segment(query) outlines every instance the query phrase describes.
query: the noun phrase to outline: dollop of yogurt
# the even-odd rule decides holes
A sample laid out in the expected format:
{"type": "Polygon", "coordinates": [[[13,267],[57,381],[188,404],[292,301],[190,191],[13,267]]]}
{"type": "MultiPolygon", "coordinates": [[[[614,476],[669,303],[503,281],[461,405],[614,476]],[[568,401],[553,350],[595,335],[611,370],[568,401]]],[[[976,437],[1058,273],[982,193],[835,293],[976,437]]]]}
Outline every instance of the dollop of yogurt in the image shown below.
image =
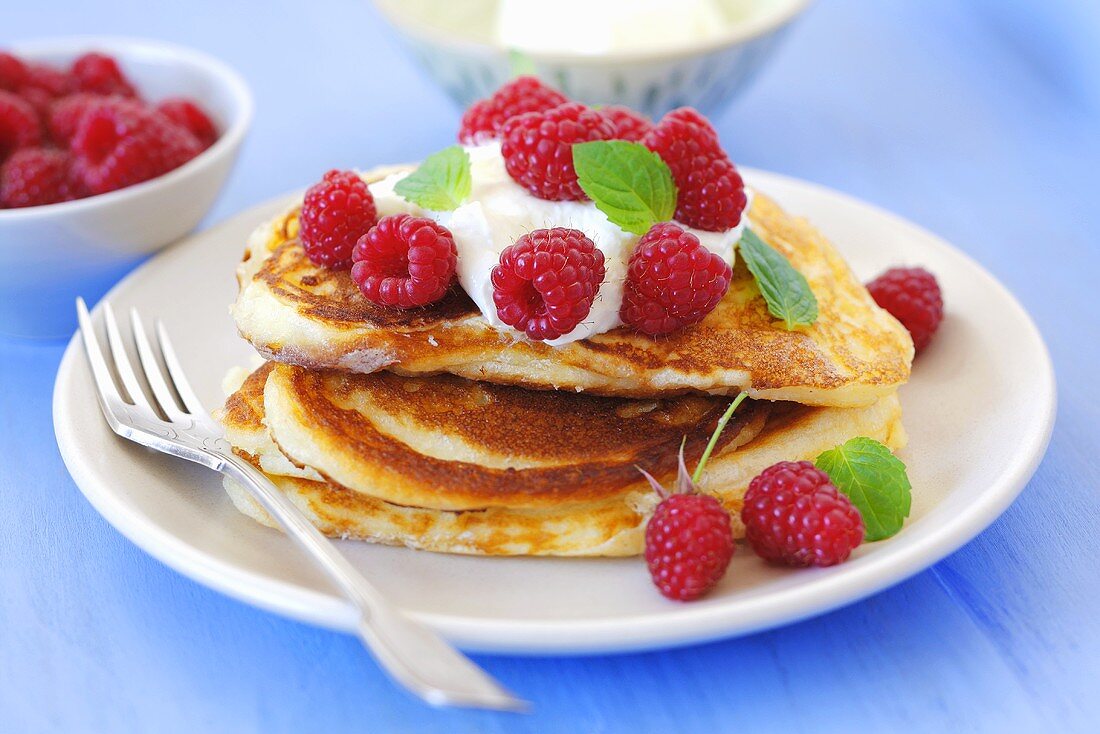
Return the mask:
{"type": "MultiPolygon", "coordinates": [[[[404,199],[394,191],[394,187],[408,172],[395,173],[369,186],[380,217],[402,213],[431,218],[449,229],[457,246],[457,279],[491,326],[516,338],[523,338],[523,334],[499,320],[493,298],[491,271],[498,264],[501,252],[524,234],[537,229],[567,227],[583,231],[604,254],[606,275],[587,318],[569,333],[544,343],[559,346],[609,331],[621,325],[619,314],[629,259],[639,236],[626,232],[609,220],[591,201],[549,201],[537,198],[513,181],[506,170],[499,143],[495,141],[466,148],[471,162],[471,192],[465,203],[454,210],[441,212],[426,210],[404,199]]],[[[723,232],[708,232],[686,227],[706,247],[733,266],[736,246],[746,223],[744,214],[737,226],[723,232]]]]}

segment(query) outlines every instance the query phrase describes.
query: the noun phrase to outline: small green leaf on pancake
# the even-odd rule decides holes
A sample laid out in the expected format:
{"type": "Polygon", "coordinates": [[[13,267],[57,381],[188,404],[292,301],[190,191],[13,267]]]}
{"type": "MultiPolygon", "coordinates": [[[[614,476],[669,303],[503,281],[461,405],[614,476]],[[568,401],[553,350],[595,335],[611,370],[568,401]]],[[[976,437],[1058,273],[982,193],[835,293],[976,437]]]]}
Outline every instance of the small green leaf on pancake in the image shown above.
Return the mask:
{"type": "Polygon", "coordinates": [[[746,228],[739,243],[739,249],[767,304],[770,313],[775,317],[782,320],[788,330],[814,323],[818,316],[818,302],[805,277],[794,268],[784,255],[765,242],[751,230],[746,228]]]}
{"type": "Polygon", "coordinates": [[[882,443],[867,437],[857,437],[823,453],[816,459],[816,466],[827,474],[838,489],[848,497],[861,513],[865,527],[865,539],[870,542],[891,537],[900,530],[911,509],[911,487],[904,464],[882,443]]]}
{"type": "Polygon", "coordinates": [[[466,151],[460,145],[453,145],[427,157],[415,171],[397,182],[394,191],[407,201],[428,210],[437,211],[450,211],[460,206],[470,194],[471,188],[470,160],[466,151]]]}
{"type": "Polygon", "coordinates": [[[574,166],[582,189],[609,220],[627,232],[639,235],[645,234],[653,224],[670,220],[675,212],[677,192],[668,166],[654,153],[640,143],[625,141],[592,141],[574,145],[572,150],[574,166]]]}

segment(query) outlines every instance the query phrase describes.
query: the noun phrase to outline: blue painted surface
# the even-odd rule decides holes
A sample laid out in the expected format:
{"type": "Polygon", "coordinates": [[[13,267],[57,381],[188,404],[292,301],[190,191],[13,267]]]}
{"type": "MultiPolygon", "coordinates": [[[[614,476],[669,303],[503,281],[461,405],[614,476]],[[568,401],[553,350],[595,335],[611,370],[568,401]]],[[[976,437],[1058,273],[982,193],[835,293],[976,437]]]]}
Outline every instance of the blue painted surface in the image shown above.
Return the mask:
{"type": "MultiPolygon", "coordinates": [[[[357,731],[521,732],[706,731],[1100,731],[1100,579],[1095,554],[1100,541],[1100,392],[1097,387],[1100,255],[1100,54],[1100,11],[1087,0],[938,2],[910,3],[851,0],[816,4],[753,89],[716,121],[735,160],[824,183],[908,216],[970,252],[1012,289],[1034,316],[1052,349],[1060,386],[1059,420],[1047,458],[1019,500],[987,532],[935,567],[862,603],[788,628],[691,649],[617,657],[551,660],[479,658],[497,676],[538,703],[532,717],[430,711],[393,690],[351,638],[301,626],[228,600],[169,571],[124,540],[88,506],[67,475],[53,441],[49,402],[61,345],[0,344],[0,731],[238,732],[357,731]]],[[[329,166],[410,160],[450,142],[459,114],[411,65],[365,1],[243,4],[198,0],[152,5],[138,0],[68,3],[42,0],[5,4],[0,41],[88,31],[159,37],[203,48],[239,68],[255,89],[259,115],[242,161],[210,221],[310,181],[329,166]]]]}

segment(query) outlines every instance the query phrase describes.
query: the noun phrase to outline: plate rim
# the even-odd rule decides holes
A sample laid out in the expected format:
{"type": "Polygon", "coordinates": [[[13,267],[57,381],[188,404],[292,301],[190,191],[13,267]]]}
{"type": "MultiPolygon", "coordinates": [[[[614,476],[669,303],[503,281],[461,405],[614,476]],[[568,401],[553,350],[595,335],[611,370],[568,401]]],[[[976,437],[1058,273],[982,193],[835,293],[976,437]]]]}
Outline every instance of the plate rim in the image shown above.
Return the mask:
{"type": "MultiPolygon", "coordinates": [[[[545,655],[599,654],[677,647],[743,635],[796,622],[856,602],[903,581],[948,556],[992,524],[1018,496],[1043,460],[1053,431],[1057,408],[1056,376],[1049,350],[1032,318],[1015,296],[976,260],[928,230],[881,207],[814,182],[742,166],[749,180],[770,180],[863,209],[961,259],[1011,306],[1035,347],[1044,369],[1035,378],[1043,390],[1034,396],[1041,417],[1011,462],[1004,464],[989,489],[953,517],[907,543],[847,562],[842,573],[728,604],[677,605],[675,617],[657,611],[629,618],[503,620],[420,612],[412,613],[465,650],[500,654],[545,655]]],[[[112,500],[112,494],[79,466],[79,440],[65,428],[65,395],[80,360],[78,332],[69,341],[55,377],[52,407],[55,436],[61,456],[75,484],[93,507],[113,527],[142,550],[184,576],[239,601],[308,624],[344,632],[354,632],[355,616],[350,606],[339,598],[236,566],[167,533],[140,513],[112,500]]],[[[246,208],[164,250],[167,255],[193,238],[209,236],[252,213],[274,208],[296,194],[285,194],[246,208]]],[[[153,257],[115,284],[104,300],[143,276],[153,257]]]]}

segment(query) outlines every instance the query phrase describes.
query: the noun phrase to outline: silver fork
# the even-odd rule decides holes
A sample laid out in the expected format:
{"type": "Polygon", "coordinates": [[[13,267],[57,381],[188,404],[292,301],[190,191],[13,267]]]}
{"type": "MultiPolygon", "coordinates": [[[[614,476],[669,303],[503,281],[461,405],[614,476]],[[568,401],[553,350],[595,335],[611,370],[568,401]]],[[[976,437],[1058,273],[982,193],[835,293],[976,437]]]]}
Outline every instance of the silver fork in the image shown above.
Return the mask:
{"type": "Polygon", "coordinates": [[[233,453],[221,427],[214,422],[192,390],[162,323],[156,322],[155,335],[166,370],[162,370],[137,310],[130,311],[133,339],[139,359],[138,372],[131,363],[110,304],[104,300],[102,310],[111,361],[120,380],[122,392],[114,380],[83,299],[76,300],[80,328],[102,411],[114,433],[163,453],[186,459],[227,475],[243,485],[326,575],[337,585],[359,613],[358,636],[392,678],[430,704],[438,706],[462,706],[501,710],[524,710],[526,705],[435,633],[391,605],[260,471],[233,453]],[[150,402],[138,379],[139,370],[154,397],[150,402]]]}

